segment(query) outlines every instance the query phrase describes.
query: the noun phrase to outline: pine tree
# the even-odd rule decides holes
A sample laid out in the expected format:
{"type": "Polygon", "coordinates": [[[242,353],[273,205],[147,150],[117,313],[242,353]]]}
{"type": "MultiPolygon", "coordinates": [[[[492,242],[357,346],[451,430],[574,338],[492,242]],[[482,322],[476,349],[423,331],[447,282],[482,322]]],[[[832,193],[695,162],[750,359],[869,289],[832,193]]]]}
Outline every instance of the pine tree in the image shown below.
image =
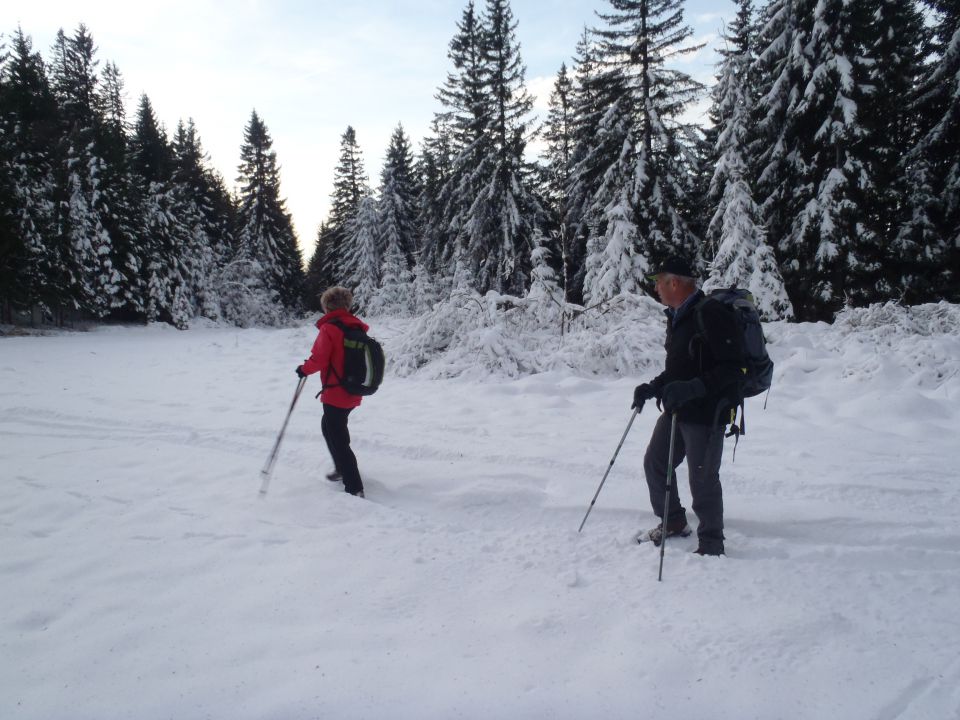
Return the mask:
{"type": "Polygon", "coordinates": [[[417,201],[418,228],[420,235],[420,250],[417,261],[416,276],[426,282],[426,277],[440,276],[449,234],[442,224],[446,209],[441,202],[441,194],[452,173],[454,157],[452,134],[447,123],[439,116],[435,116],[431,124],[431,131],[421,144],[421,150],[416,165],[416,175],[419,180],[420,189],[417,201]]]}
{"type": "Polygon", "coordinates": [[[279,169],[271,138],[266,126],[254,110],[245,129],[237,181],[240,185],[238,217],[239,229],[238,243],[243,257],[259,264],[264,273],[263,284],[276,294],[287,309],[298,310],[302,305],[303,283],[303,263],[290,216],[280,195],[279,169]]]}
{"type": "Polygon", "coordinates": [[[309,310],[316,311],[321,310],[320,297],[324,290],[340,282],[339,276],[333,273],[328,260],[328,249],[334,245],[334,233],[326,223],[321,223],[318,230],[313,252],[308,263],[305,280],[305,307],[309,310]]]}
{"type": "Polygon", "coordinates": [[[904,284],[914,290],[919,300],[945,298],[955,301],[960,299],[960,164],[960,3],[955,0],[928,0],[928,4],[937,12],[932,40],[934,60],[921,80],[914,106],[920,117],[921,138],[909,158],[909,176],[914,192],[910,200],[911,218],[901,233],[898,244],[908,243],[920,260],[913,276],[906,278],[904,284]]]}
{"type": "Polygon", "coordinates": [[[634,135],[631,126],[633,121],[631,96],[625,94],[612,105],[602,120],[595,139],[597,154],[606,155],[609,149],[618,148],[619,154],[608,167],[588,209],[588,254],[583,284],[584,303],[591,305],[606,301],[622,292],[640,292],[643,275],[648,266],[646,258],[640,252],[639,232],[634,213],[636,197],[634,193],[634,175],[638,170],[634,135]]]}
{"type": "Polygon", "coordinates": [[[541,231],[537,230],[534,234],[533,243],[534,249],[531,255],[531,285],[528,298],[541,301],[547,306],[553,308],[558,308],[563,295],[557,281],[557,276],[552,266],[550,249],[541,231]]]}
{"type": "Polygon", "coordinates": [[[358,211],[361,200],[370,192],[361,149],[358,145],[355,130],[349,125],[342,136],[339,160],[335,169],[334,188],[331,197],[331,210],[327,225],[329,240],[324,248],[323,261],[323,274],[333,284],[345,282],[344,278],[349,276],[348,258],[353,251],[347,243],[347,238],[358,211]]]}
{"type": "Polygon", "coordinates": [[[543,212],[539,199],[534,195],[530,168],[524,165],[523,156],[527,130],[527,117],[533,104],[524,87],[524,69],[516,40],[516,23],[506,0],[487,0],[484,17],[478,20],[472,1],[468,4],[449,49],[454,68],[438,96],[445,105],[444,121],[449,125],[456,155],[448,178],[439,194],[439,206],[444,210],[437,223],[426,228],[429,260],[441,257],[447,275],[460,263],[464,278],[472,276],[475,289],[521,294],[526,290],[533,229],[543,212]]]}
{"type": "Polygon", "coordinates": [[[143,267],[145,259],[142,253],[143,242],[139,232],[142,215],[138,202],[137,183],[130,166],[131,155],[128,140],[123,77],[115,63],[107,63],[101,75],[101,92],[97,95],[98,106],[97,111],[101,121],[99,128],[100,145],[104,162],[99,191],[105,199],[108,211],[101,219],[111,239],[111,262],[119,277],[119,291],[112,308],[112,314],[119,319],[127,320],[142,319],[144,315],[145,290],[143,284],[143,267]]]}
{"type": "Polygon", "coordinates": [[[919,128],[916,111],[910,107],[922,68],[922,51],[925,41],[924,20],[914,0],[866,0],[869,20],[863,29],[867,57],[877,59],[869,68],[870,91],[860,104],[859,118],[867,133],[871,154],[869,160],[873,184],[866,189],[864,203],[865,222],[876,232],[880,240],[874,256],[868,256],[868,260],[878,262],[881,268],[871,300],[877,301],[899,296],[912,303],[929,288],[929,283],[919,276],[927,276],[933,268],[924,266],[924,253],[910,238],[911,233],[901,234],[901,228],[911,223],[910,196],[924,186],[919,166],[907,160],[908,152],[917,144],[919,128]]]}
{"type": "MultiPolygon", "coordinates": [[[[436,97],[445,107],[434,119],[435,137],[439,152],[435,158],[442,162],[447,151],[450,159],[443,181],[426,200],[427,212],[425,217],[423,262],[439,275],[452,276],[456,258],[463,255],[463,236],[470,208],[480,193],[481,180],[475,176],[487,154],[489,139],[487,132],[492,117],[491,98],[489,91],[489,69],[485,60],[486,31],[476,10],[473,0],[469,0],[457,25],[457,30],[449,45],[448,56],[453,67],[436,97]]],[[[431,182],[424,185],[431,190],[431,182]]]]}
{"type": "Polygon", "coordinates": [[[754,66],[758,100],[754,105],[752,115],[753,127],[747,161],[753,170],[756,198],[760,207],[760,219],[767,232],[767,240],[774,249],[789,298],[798,317],[809,316],[810,293],[803,285],[811,262],[798,245],[790,240],[794,219],[809,201],[810,187],[802,184],[803,167],[800,150],[800,129],[795,108],[811,80],[810,64],[803,50],[810,44],[813,12],[813,0],[771,0],[761,11],[757,58],[754,66]]]}
{"type": "Polygon", "coordinates": [[[573,279],[575,274],[573,242],[575,236],[568,217],[568,194],[571,184],[573,164],[574,135],[573,118],[573,82],[564,63],[558,73],[549,101],[549,109],[544,136],[547,147],[546,155],[547,179],[545,196],[550,206],[553,223],[557,228],[564,293],[568,300],[574,292],[573,279]]]}
{"type": "Polygon", "coordinates": [[[192,315],[183,308],[185,278],[184,257],[188,231],[184,224],[183,213],[172,188],[173,153],[164,131],[158,122],[148,97],[142,93],[138,106],[134,132],[130,140],[130,165],[138,189],[142,236],[144,299],[144,311],[148,321],[169,322],[182,329],[187,326],[192,315]]]}
{"type": "Polygon", "coordinates": [[[54,45],[54,58],[51,68],[52,84],[62,123],[61,143],[58,149],[61,163],[58,173],[59,226],[63,229],[59,240],[69,281],[71,300],[74,307],[99,319],[124,303],[120,290],[123,278],[113,265],[113,243],[106,220],[111,216],[107,202],[105,165],[99,131],[102,120],[98,112],[97,79],[94,41],[82,23],[70,39],[60,29],[54,45]]]}
{"type": "Polygon", "coordinates": [[[419,253],[416,223],[416,199],[419,194],[413,171],[413,163],[409,141],[401,125],[398,125],[392,134],[380,180],[379,197],[379,227],[384,248],[396,245],[408,268],[412,266],[419,253]]]}
{"type": "MultiPolygon", "coordinates": [[[[632,135],[631,159],[632,171],[624,186],[605,204],[606,226],[603,231],[630,255],[618,261],[608,254],[607,263],[628,286],[639,283],[646,269],[674,254],[696,259],[699,244],[686,219],[693,204],[690,199],[688,179],[697,173],[696,149],[690,140],[696,135],[679,120],[683,110],[703,92],[703,87],[682,71],[667,68],[665,64],[670,58],[696,51],[700,47],[687,45],[693,31],[684,24],[681,0],[609,0],[613,12],[598,14],[607,26],[597,31],[601,41],[598,53],[600,61],[610,68],[611,88],[620,87],[630,100],[623,108],[632,114],[629,131],[632,135]],[[631,266],[635,275],[631,281],[626,278],[631,266]]],[[[618,290],[614,285],[605,285],[608,291],[618,290]]]]}
{"type": "Polygon", "coordinates": [[[731,23],[724,38],[729,46],[721,52],[722,61],[715,90],[712,112],[716,122],[716,163],[709,190],[709,197],[715,208],[708,227],[707,239],[709,247],[713,249],[708,287],[744,287],[750,290],[762,315],[767,319],[790,318],[793,314],[773,252],[766,242],[766,233],[760,221],[760,211],[753,197],[748,166],[745,158],[751,127],[749,115],[754,95],[751,73],[753,62],[750,41],[752,22],[752,0],[740,0],[736,19],[731,23]]]}
{"type": "Polygon", "coordinates": [[[356,215],[348,226],[344,246],[347,250],[344,260],[344,277],[353,289],[354,303],[363,311],[367,311],[375,301],[380,283],[380,275],[382,262],[381,243],[378,231],[378,211],[376,202],[372,195],[368,194],[360,200],[356,215]]]}
{"type": "Polygon", "coordinates": [[[806,318],[829,319],[847,302],[863,304],[875,299],[873,290],[880,277],[880,239],[874,229],[866,224],[868,204],[866,193],[874,188],[872,148],[866,128],[860,124],[859,111],[868,98],[870,60],[862,40],[862,31],[870,21],[862,3],[847,3],[842,0],[820,0],[815,7],[807,57],[812,77],[793,113],[798,135],[801,189],[799,200],[805,202],[795,216],[789,233],[783,242],[794,246],[805,267],[798,289],[805,297],[806,318]]]}
{"type": "Polygon", "coordinates": [[[409,317],[415,309],[414,275],[411,271],[406,258],[397,243],[385,242],[380,270],[380,286],[368,307],[370,314],[403,317],[409,317]]]}
{"type": "Polygon", "coordinates": [[[595,41],[586,28],[576,46],[575,73],[571,99],[571,121],[572,143],[571,170],[566,193],[567,209],[561,223],[568,229],[569,263],[573,271],[567,291],[568,300],[578,302],[584,299],[586,287],[594,285],[595,272],[588,272],[588,267],[596,269],[604,231],[596,212],[598,207],[602,208],[607,203],[596,198],[608,169],[618,161],[630,122],[624,123],[622,108],[626,108],[629,100],[621,75],[600,64],[595,41]]]}
{"type": "Polygon", "coordinates": [[[180,121],[172,144],[173,156],[173,189],[186,232],[182,263],[184,278],[195,313],[213,320],[219,320],[221,316],[220,291],[217,283],[222,269],[232,255],[233,249],[229,203],[223,208],[221,181],[206,165],[206,157],[194,123],[191,118],[186,124],[180,121]]]}
{"type": "Polygon", "coordinates": [[[10,320],[8,310],[14,307],[23,310],[34,306],[49,317],[53,308],[65,303],[67,290],[61,285],[60,269],[64,261],[55,242],[54,169],[56,161],[52,151],[56,144],[57,126],[56,106],[45,75],[41,56],[33,51],[31,41],[20,29],[13,35],[10,56],[0,63],[0,289],[0,301],[3,305],[5,319],[10,320]]]}
{"type": "Polygon", "coordinates": [[[543,211],[539,200],[532,191],[533,183],[523,160],[529,114],[532,108],[532,100],[524,86],[525,71],[516,39],[516,24],[507,0],[487,0],[485,11],[486,41],[482,46],[482,56],[487,67],[487,89],[491,102],[489,124],[485,130],[488,139],[471,183],[478,191],[464,218],[463,241],[470,267],[477,269],[477,289],[483,291],[490,289],[521,296],[527,289],[533,233],[543,211]]]}

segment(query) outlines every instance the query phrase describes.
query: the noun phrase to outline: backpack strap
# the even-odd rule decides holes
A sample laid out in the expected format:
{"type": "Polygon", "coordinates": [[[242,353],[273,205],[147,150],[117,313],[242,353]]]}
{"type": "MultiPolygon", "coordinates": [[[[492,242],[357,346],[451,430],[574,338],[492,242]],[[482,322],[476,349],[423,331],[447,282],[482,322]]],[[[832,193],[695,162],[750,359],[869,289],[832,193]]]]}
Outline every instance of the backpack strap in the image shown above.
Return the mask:
{"type": "MultiPolygon", "coordinates": [[[[328,365],[328,371],[333,374],[337,381],[335,384],[323,384],[319,393],[318,392],[316,398],[326,389],[342,385],[342,378],[336,371],[331,361],[328,365]]],[[[330,320],[328,323],[335,326],[344,333],[347,331],[347,326],[339,320],[330,320]]]]}

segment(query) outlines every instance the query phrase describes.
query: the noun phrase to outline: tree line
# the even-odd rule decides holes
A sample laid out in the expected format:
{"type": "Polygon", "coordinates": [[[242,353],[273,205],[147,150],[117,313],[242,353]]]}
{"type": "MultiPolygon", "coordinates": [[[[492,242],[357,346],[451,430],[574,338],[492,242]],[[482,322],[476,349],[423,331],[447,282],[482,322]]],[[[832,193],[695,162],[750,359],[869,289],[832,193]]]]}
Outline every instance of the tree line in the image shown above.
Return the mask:
{"type": "Polygon", "coordinates": [[[167,322],[183,329],[196,316],[237,323],[276,322],[301,305],[303,288],[302,259],[290,219],[279,193],[279,171],[267,128],[254,110],[245,129],[235,193],[228,190],[222,177],[210,168],[193,120],[179,123],[171,139],[158,122],[149,98],[142,94],[132,119],[128,118],[122,74],[113,62],[100,69],[90,31],[81,24],[71,37],[59,30],[48,63],[33,48],[30,38],[19,29],[4,43],[0,79],[0,296],[5,322],[28,310],[39,322],[81,318],[167,322]]]}
{"type": "Polygon", "coordinates": [[[557,300],[595,306],[623,293],[648,290],[644,275],[670,254],[693,260],[710,284],[750,287],[765,317],[829,321],[841,307],[893,300],[908,303],[960,299],[960,3],[955,0],[780,0],[737,0],[737,15],[726,25],[716,83],[708,89],[677,68],[676,58],[696,51],[680,0],[610,0],[557,73],[546,120],[535,125],[509,0],[486,0],[479,11],[472,0],[466,4],[448,47],[449,70],[436,95],[440,108],[416,153],[401,124],[394,130],[376,188],[372,189],[356,133],[348,127],[341,138],[329,216],[317,231],[315,248],[305,270],[280,192],[277,162],[266,126],[254,111],[245,130],[235,194],[207,165],[193,122],[181,123],[169,142],[144,95],[128,128],[119,71],[110,63],[98,75],[92,39],[82,25],[71,38],[59,33],[48,68],[19,29],[8,42],[0,76],[0,152],[5,170],[0,195],[0,293],[7,308],[41,307],[48,314],[68,309],[93,317],[163,320],[182,327],[198,315],[237,323],[272,322],[300,309],[316,309],[316,294],[330,283],[350,284],[364,313],[416,314],[457,293],[556,293],[557,300]],[[711,124],[705,130],[688,117],[691,106],[709,92],[711,124]],[[536,138],[546,150],[536,159],[528,147],[536,138]]]}

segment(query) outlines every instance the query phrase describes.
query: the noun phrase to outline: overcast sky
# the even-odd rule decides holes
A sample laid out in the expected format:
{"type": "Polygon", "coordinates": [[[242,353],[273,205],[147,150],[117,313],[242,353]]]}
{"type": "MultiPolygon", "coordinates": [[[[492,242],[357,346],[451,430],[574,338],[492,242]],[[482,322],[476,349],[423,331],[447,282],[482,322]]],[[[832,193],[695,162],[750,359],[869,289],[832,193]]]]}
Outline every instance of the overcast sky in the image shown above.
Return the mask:
{"type": "MultiPolygon", "coordinates": [[[[233,188],[244,128],[255,108],[270,130],[281,169],[281,188],[307,259],[312,251],[318,226],[327,214],[341,135],[349,124],[355,128],[372,186],[376,188],[388,140],[397,123],[402,123],[416,150],[440,104],[433,98],[450,67],[446,52],[467,0],[459,0],[259,1],[169,0],[165,3],[59,0],[25,0],[6,12],[2,32],[9,36],[18,23],[47,61],[58,28],[72,35],[80,21],[87,25],[97,46],[101,69],[108,60],[117,63],[126,84],[128,120],[133,121],[140,93],[148,94],[158,118],[172,135],[179,119],[193,118],[210,161],[233,188]]],[[[606,0],[511,0],[530,92],[537,97],[537,107],[544,107],[560,63],[569,63],[584,26],[597,24],[595,11],[610,8],[606,0]]],[[[686,18],[698,42],[707,42],[708,48],[685,60],[685,70],[707,84],[713,81],[714,48],[723,22],[734,16],[733,0],[686,0],[686,18]]]]}

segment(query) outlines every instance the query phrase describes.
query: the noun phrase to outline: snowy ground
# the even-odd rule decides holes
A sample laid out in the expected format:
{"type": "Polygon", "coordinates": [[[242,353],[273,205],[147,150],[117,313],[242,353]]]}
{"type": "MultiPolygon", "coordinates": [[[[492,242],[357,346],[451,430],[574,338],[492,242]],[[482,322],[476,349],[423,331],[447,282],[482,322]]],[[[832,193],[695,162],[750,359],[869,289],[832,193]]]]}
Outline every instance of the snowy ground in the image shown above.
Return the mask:
{"type": "MultiPolygon", "coordinates": [[[[354,499],[322,478],[328,466],[313,378],[294,413],[269,493],[261,498],[259,472],[286,412],[313,330],[171,330],[155,327],[0,339],[0,719],[208,718],[632,718],[949,720],[960,717],[960,481],[958,342],[956,334],[924,339],[925,357],[910,336],[806,325],[771,328],[778,374],[766,411],[759,400],[748,405],[748,432],[731,464],[729,440],[723,468],[729,555],[718,559],[693,556],[694,537],[668,546],[662,583],[657,582],[658,552],[630,540],[637,529],[653,525],[639,466],[656,411],[650,406],[636,421],[582,534],[576,530],[629,418],[632,387],[644,377],[585,377],[566,371],[484,381],[393,377],[350,418],[368,500],[354,499]],[[933,354],[943,365],[933,375],[923,359],[933,354]]],[[[389,350],[399,326],[374,325],[389,350]]]]}

